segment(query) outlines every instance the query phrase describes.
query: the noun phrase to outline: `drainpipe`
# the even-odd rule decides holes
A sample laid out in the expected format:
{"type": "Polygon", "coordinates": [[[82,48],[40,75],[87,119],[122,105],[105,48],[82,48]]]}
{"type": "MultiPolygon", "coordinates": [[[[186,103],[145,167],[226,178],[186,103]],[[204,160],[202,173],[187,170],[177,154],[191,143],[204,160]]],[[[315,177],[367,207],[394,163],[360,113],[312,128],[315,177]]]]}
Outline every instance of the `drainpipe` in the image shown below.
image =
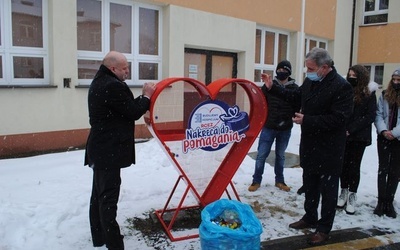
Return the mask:
{"type": "Polygon", "coordinates": [[[354,38],[355,20],[355,16],[356,4],[356,0],[353,0],[352,18],[351,36],[350,47],[350,51],[349,66],[350,68],[353,64],[353,54],[354,42],[354,38]]]}
{"type": "Polygon", "coordinates": [[[305,40],[305,33],[304,29],[305,21],[305,12],[306,0],[302,0],[301,18],[301,22],[300,39],[298,51],[300,51],[297,66],[297,74],[296,78],[298,83],[301,84],[303,81],[304,75],[304,71],[303,73],[304,66],[305,40]]]}

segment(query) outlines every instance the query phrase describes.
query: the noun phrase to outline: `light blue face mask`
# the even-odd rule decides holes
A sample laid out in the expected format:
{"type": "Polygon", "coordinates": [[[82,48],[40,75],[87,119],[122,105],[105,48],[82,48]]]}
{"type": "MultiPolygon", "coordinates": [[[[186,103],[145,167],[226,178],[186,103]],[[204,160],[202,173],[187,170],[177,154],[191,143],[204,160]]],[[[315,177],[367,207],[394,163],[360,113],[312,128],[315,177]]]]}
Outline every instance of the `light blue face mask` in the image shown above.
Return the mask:
{"type": "Polygon", "coordinates": [[[307,78],[308,78],[312,81],[320,81],[322,78],[322,76],[319,76],[318,73],[319,69],[315,72],[307,72],[306,74],[307,78]]]}

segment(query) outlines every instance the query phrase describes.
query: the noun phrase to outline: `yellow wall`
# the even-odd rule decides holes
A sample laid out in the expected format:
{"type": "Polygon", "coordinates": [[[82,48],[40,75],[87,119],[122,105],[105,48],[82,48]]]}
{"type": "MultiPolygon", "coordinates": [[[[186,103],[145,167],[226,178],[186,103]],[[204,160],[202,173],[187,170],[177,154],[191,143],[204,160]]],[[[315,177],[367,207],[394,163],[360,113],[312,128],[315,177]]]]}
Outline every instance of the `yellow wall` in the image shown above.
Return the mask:
{"type": "Polygon", "coordinates": [[[323,38],[334,39],[335,37],[336,8],[336,0],[306,0],[305,25],[305,34],[312,35],[323,38]]]}
{"type": "MultiPolygon", "coordinates": [[[[264,24],[270,27],[277,27],[291,31],[301,31],[301,15],[302,1],[300,0],[236,0],[200,0],[154,0],[154,2],[166,4],[170,4],[199,10],[217,14],[224,15],[256,22],[258,24],[264,24]]],[[[320,0],[306,0],[306,6],[305,33],[323,38],[334,39],[336,11],[336,0],[323,0],[323,5],[320,0]]]]}
{"type": "Polygon", "coordinates": [[[358,63],[366,64],[371,63],[398,63],[400,56],[400,43],[399,45],[400,37],[400,23],[390,23],[386,25],[374,26],[367,26],[359,28],[358,55],[358,63]]]}

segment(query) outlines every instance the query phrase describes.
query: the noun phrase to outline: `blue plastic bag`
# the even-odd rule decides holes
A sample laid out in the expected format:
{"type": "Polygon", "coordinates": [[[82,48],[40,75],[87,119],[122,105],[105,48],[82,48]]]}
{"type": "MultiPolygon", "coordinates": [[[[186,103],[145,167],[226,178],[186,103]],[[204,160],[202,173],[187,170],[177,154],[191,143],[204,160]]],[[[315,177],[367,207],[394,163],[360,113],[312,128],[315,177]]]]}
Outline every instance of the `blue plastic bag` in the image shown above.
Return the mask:
{"type": "Polygon", "coordinates": [[[202,250],[231,250],[235,249],[258,250],[260,249],[260,236],[262,232],[262,227],[260,222],[249,205],[234,200],[222,199],[209,204],[202,210],[201,215],[202,221],[199,228],[199,232],[202,250]],[[222,226],[215,222],[227,213],[227,212],[233,216],[238,215],[239,218],[231,218],[239,223],[239,226],[233,229],[228,226],[222,226]]]}

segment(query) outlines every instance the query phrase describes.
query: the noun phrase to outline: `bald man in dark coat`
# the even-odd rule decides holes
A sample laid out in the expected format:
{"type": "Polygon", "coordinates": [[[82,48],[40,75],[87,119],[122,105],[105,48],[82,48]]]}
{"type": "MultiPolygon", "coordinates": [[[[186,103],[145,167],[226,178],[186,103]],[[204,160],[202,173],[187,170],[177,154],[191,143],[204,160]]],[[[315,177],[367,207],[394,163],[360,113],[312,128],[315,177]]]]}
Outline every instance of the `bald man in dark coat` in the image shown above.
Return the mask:
{"type": "Polygon", "coordinates": [[[155,87],[153,83],[146,83],[143,88],[142,94],[135,99],[125,81],[129,73],[129,65],[125,56],[119,52],[111,51],[105,57],[89,88],[88,100],[89,118],[91,127],[86,147],[85,158],[85,165],[89,165],[93,170],[93,184],[89,214],[93,246],[98,247],[105,245],[108,249],[119,250],[124,249],[123,237],[120,233],[120,229],[116,220],[121,181],[120,170],[135,163],[134,134],[135,120],[139,119],[150,108],[150,98],[154,91],[155,87]]]}

